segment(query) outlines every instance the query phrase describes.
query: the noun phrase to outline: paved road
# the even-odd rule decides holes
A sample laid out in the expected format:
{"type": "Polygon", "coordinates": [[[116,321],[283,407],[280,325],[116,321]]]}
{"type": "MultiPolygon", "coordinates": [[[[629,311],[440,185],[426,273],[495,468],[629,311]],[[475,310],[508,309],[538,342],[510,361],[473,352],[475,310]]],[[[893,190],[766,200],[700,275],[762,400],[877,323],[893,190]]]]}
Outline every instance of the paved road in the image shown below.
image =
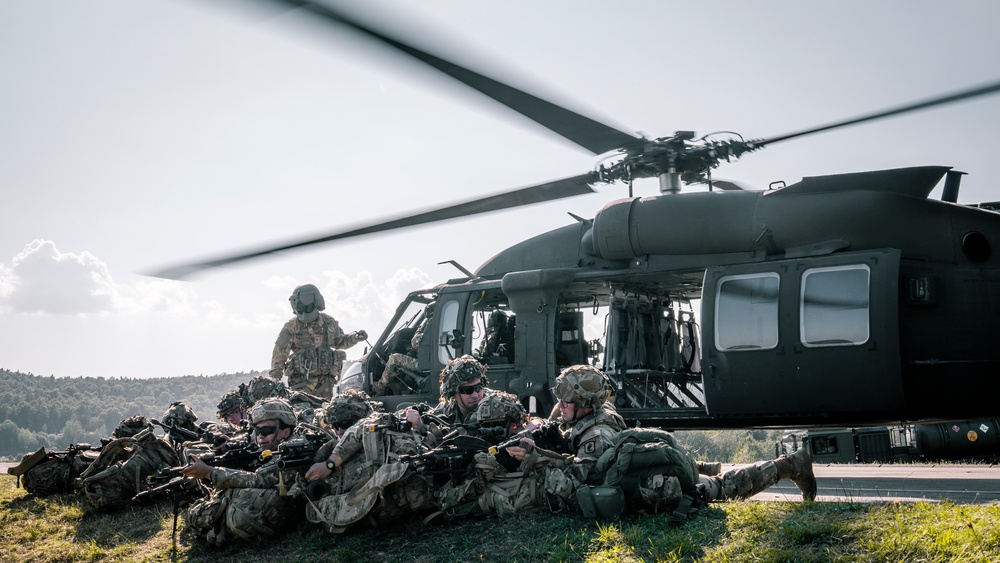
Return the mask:
{"type": "MultiPolygon", "coordinates": [[[[970,465],[870,465],[831,464],[814,466],[819,492],[818,500],[866,502],[873,501],[919,501],[938,502],[949,500],[959,504],[1000,504],[1000,466],[970,465]]],[[[754,500],[798,500],[802,497],[793,483],[785,481],[755,496],[754,500]]],[[[14,464],[0,462],[0,474],[6,479],[7,468],[14,464]]],[[[723,472],[735,466],[723,465],[723,472]]]]}
{"type": "MultiPolygon", "coordinates": [[[[919,501],[938,502],[949,500],[961,504],[979,504],[1000,503],[1000,466],[943,464],[939,465],[869,465],[832,464],[814,466],[818,487],[818,501],[919,501]]],[[[799,500],[801,496],[794,483],[784,481],[753,498],[759,500],[799,500]]],[[[734,466],[724,466],[724,471],[734,466]]]]}

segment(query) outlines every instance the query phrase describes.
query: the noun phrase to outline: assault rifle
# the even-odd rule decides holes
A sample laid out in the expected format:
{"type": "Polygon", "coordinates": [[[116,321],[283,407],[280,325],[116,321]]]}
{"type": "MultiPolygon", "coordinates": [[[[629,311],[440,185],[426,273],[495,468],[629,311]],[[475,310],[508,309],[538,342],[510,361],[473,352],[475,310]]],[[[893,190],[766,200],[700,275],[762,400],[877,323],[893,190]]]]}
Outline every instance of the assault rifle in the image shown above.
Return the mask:
{"type": "Polygon", "coordinates": [[[467,475],[473,467],[475,462],[474,457],[478,453],[487,451],[490,447],[489,443],[481,438],[473,436],[452,434],[437,447],[425,453],[399,456],[401,462],[409,463],[416,473],[424,475],[448,475],[454,480],[459,480],[467,475]]]}
{"type": "Polygon", "coordinates": [[[562,434],[559,421],[550,421],[533,430],[522,432],[509,440],[498,445],[489,447],[489,453],[495,457],[500,464],[510,471],[515,471],[520,464],[505,451],[509,447],[519,445],[522,439],[529,438],[533,440],[536,448],[560,454],[573,454],[569,443],[562,434]]]}
{"type": "MultiPolygon", "coordinates": [[[[383,423],[367,425],[366,430],[369,432],[375,432],[379,430],[387,430],[397,432],[408,432],[411,428],[411,424],[397,412],[391,413],[382,413],[381,419],[383,423]]],[[[442,427],[449,426],[437,416],[427,414],[433,407],[426,403],[422,402],[409,407],[415,409],[421,416],[421,418],[425,424],[432,422],[442,427]]]]}
{"type": "Polygon", "coordinates": [[[322,446],[330,440],[329,436],[319,433],[306,433],[279,444],[277,450],[272,459],[279,470],[295,470],[300,471],[308,468],[314,464],[316,455],[322,446]]]}
{"type": "MultiPolygon", "coordinates": [[[[155,473],[147,477],[147,489],[139,493],[132,498],[133,502],[153,502],[164,499],[179,497],[201,491],[201,487],[197,480],[189,479],[180,473],[184,466],[162,468],[155,473]]],[[[207,453],[203,455],[198,459],[209,465],[217,467],[253,470],[259,465],[261,453],[255,442],[248,436],[241,440],[227,441],[227,450],[224,454],[207,453]]]]}
{"type": "Polygon", "coordinates": [[[219,448],[231,439],[229,436],[222,432],[216,431],[206,427],[197,427],[197,430],[190,430],[176,425],[172,423],[165,424],[155,419],[150,419],[149,422],[160,427],[165,431],[172,441],[176,442],[197,441],[203,441],[211,444],[213,448],[219,448]]]}

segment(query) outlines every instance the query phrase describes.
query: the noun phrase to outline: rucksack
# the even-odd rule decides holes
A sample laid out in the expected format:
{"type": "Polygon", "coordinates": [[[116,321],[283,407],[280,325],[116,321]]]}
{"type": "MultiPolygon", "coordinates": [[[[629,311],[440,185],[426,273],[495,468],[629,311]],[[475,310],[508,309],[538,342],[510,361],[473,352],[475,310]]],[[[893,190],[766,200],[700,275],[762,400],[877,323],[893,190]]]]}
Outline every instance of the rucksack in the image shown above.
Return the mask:
{"type": "Polygon", "coordinates": [[[132,437],[119,438],[108,443],[102,450],[101,454],[80,477],[79,486],[88,504],[97,509],[104,510],[116,510],[127,506],[135,495],[142,491],[147,482],[147,477],[161,468],[179,465],[177,453],[167,442],[156,437],[149,428],[132,437]]]}
{"type": "Polygon", "coordinates": [[[696,461],[683,446],[678,445],[670,432],[654,428],[635,428],[623,431],[616,435],[612,446],[604,452],[597,462],[590,478],[590,484],[611,487],[620,487],[624,492],[628,506],[634,509],[642,506],[644,501],[641,489],[652,476],[661,476],[665,479],[672,477],[678,479],[681,493],[688,494],[695,490],[699,477],[696,461]]]}

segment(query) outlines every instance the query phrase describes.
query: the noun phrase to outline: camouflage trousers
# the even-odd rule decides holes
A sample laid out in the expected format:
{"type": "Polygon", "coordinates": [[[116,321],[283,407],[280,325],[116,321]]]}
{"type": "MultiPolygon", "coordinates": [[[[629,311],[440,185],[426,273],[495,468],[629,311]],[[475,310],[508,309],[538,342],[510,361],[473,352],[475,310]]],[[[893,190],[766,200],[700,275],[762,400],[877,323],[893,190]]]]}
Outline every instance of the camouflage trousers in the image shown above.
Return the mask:
{"type": "MultiPolygon", "coordinates": [[[[406,354],[394,353],[388,357],[381,379],[373,384],[373,391],[375,395],[381,395],[386,393],[386,390],[390,388],[394,380],[395,370],[396,367],[401,367],[413,370],[417,369],[419,366],[417,359],[406,354]]],[[[393,392],[398,392],[398,389],[393,388],[393,392]]]]}
{"type": "Polygon", "coordinates": [[[303,512],[301,502],[291,496],[282,496],[277,489],[233,488],[222,491],[217,491],[208,498],[200,500],[189,508],[187,516],[187,528],[191,530],[199,540],[211,545],[219,546],[237,539],[247,540],[271,538],[287,531],[293,527],[301,520],[303,512]]]}
{"type": "Polygon", "coordinates": [[[293,391],[299,391],[320,397],[324,399],[328,399],[332,398],[333,388],[336,384],[338,380],[338,375],[329,374],[323,375],[288,374],[288,387],[293,391]]]}

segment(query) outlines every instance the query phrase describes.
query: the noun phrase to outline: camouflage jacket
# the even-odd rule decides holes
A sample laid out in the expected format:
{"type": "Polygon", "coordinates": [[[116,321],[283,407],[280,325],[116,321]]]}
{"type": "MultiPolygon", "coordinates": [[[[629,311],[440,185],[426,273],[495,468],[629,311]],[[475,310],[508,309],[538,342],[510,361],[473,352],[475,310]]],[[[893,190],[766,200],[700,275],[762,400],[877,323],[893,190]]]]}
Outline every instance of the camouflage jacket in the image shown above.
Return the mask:
{"type": "MultiPolygon", "coordinates": [[[[291,487],[296,481],[297,477],[301,472],[297,469],[279,470],[276,464],[272,462],[263,464],[254,471],[249,471],[241,469],[214,467],[210,474],[210,479],[214,488],[219,490],[233,488],[248,488],[267,489],[283,485],[287,488],[291,487]]],[[[284,441],[287,442],[301,436],[300,432],[296,430],[284,441]]]]}
{"type": "Polygon", "coordinates": [[[389,458],[401,455],[414,455],[435,447],[440,439],[440,430],[429,424],[424,424],[420,430],[414,430],[401,423],[401,412],[394,413],[375,413],[359,421],[346,430],[337,443],[333,450],[345,463],[362,452],[376,465],[389,458]]]}
{"type": "MultiPolygon", "coordinates": [[[[307,324],[294,317],[286,323],[278,334],[272,354],[272,360],[270,373],[272,377],[280,379],[284,373],[286,363],[290,355],[310,349],[322,351],[326,354],[333,349],[344,349],[352,347],[360,341],[353,333],[346,335],[336,320],[328,314],[320,313],[319,318],[307,324]]],[[[331,373],[320,373],[327,370],[309,372],[318,375],[335,375],[331,373]]]]}
{"type": "Polygon", "coordinates": [[[575,455],[554,462],[554,466],[564,466],[572,469],[572,474],[581,482],[586,482],[592,470],[605,450],[613,446],[616,435],[627,428],[623,419],[614,409],[611,405],[606,405],[579,419],[561,424],[560,429],[575,455]]]}
{"type": "Polygon", "coordinates": [[[471,422],[472,416],[475,411],[471,411],[463,416],[457,402],[453,399],[449,399],[440,403],[431,410],[428,414],[438,417],[450,427],[467,424],[471,422]]]}

